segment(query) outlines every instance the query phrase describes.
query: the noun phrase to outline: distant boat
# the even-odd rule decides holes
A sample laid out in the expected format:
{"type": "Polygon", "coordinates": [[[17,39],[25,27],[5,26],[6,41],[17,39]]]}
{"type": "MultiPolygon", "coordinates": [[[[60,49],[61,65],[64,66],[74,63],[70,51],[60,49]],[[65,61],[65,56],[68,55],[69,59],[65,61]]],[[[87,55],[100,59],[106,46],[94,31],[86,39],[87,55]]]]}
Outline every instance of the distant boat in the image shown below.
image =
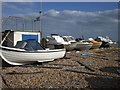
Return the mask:
{"type": "Polygon", "coordinates": [[[91,43],[89,43],[84,40],[80,40],[80,39],[77,41],[75,40],[73,36],[63,36],[63,39],[68,42],[72,44],[70,46],[72,47],[72,51],[73,49],[82,50],[89,50],[93,44],[91,43]]]}
{"type": "Polygon", "coordinates": [[[100,36],[98,36],[95,40],[99,42],[103,42],[102,43],[101,47],[111,47],[116,44],[118,43],[114,42],[111,40],[110,39],[108,36],[104,37],[100,36]]]}
{"type": "Polygon", "coordinates": [[[64,47],[68,50],[74,50],[76,47],[76,42],[73,36],[62,36],[62,37],[64,40],[65,41],[69,43],[70,45],[64,47]]]}
{"type": "Polygon", "coordinates": [[[90,48],[95,49],[96,49],[100,47],[102,44],[102,42],[98,42],[93,39],[94,38],[89,38],[89,41],[86,42],[93,43],[93,46],[90,48]]]}
{"type": "Polygon", "coordinates": [[[0,46],[0,54],[3,59],[8,63],[12,65],[22,65],[31,63],[36,62],[42,62],[53,61],[54,59],[63,58],[65,56],[66,50],[64,49],[57,49],[51,50],[43,48],[35,39],[29,39],[31,40],[18,41],[15,47],[11,48],[11,47],[0,46]]]}
{"type": "Polygon", "coordinates": [[[51,34],[51,36],[47,36],[46,40],[47,40],[46,46],[49,48],[53,48],[51,49],[55,48],[59,48],[57,47],[63,48],[65,48],[67,50],[73,50],[74,48],[73,44],[71,44],[71,42],[66,41],[62,38],[64,37],[62,37],[57,34],[51,34]],[[64,47],[62,47],[62,46],[63,46],[64,47]]]}
{"type": "Polygon", "coordinates": [[[88,42],[84,40],[79,40],[81,41],[76,42],[76,49],[79,50],[88,50],[92,47],[93,43],[88,43],[88,42]]]}
{"type": "Polygon", "coordinates": [[[81,50],[89,50],[92,46],[94,44],[90,43],[89,43],[83,40],[76,41],[74,38],[75,37],[69,36],[64,36],[62,37],[57,34],[52,34],[51,36],[47,37],[47,46],[50,48],[55,48],[55,45],[59,45],[57,46],[62,45],[63,45],[65,49],[69,51],[70,50],[76,50],[74,49],[81,50]]]}

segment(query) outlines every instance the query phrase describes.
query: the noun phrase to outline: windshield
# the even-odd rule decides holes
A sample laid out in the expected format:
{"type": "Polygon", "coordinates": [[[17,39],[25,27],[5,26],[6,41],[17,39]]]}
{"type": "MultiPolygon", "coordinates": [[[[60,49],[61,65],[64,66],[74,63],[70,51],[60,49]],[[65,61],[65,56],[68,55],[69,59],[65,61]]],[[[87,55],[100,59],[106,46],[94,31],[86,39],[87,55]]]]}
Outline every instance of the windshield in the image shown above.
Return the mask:
{"type": "Polygon", "coordinates": [[[67,38],[63,37],[64,41],[68,41],[67,38]]]}
{"type": "Polygon", "coordinates": [[[70,36],[66,37],[64,37],[62,38],[66,41],[70,41],[74,40],[74,38],[70,36]]]}
{"type": "Polygon", "coordinates": [[[75,40],[74,37],[70,37],[71,40],[75,40]]]}

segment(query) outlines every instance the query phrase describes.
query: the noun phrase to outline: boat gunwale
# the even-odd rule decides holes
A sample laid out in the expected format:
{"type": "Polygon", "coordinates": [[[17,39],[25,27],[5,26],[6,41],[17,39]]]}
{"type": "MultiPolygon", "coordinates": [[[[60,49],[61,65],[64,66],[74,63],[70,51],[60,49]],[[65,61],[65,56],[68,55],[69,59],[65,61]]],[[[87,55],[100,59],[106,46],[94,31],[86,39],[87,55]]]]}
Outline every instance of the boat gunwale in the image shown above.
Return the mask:
{"type": "Polygon", "coordinates": [[[48,50],[40,50],[28,51],[23,49],[15,48],[8,47],[0,46],[0,50],[13,51],[18,52],[31,53],[49,53],[56,52],[65,51],[65,49],[60,49],[48,50]]]}

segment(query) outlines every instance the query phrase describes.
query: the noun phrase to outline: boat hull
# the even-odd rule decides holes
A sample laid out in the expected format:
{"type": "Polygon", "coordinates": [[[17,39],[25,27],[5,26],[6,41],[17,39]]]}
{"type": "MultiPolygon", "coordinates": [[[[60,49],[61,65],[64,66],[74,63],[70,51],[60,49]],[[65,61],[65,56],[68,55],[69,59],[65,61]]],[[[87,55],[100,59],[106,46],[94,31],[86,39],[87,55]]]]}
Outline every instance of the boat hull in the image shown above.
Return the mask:
{"type": "Polygon", "coordinates": [[[72,43],[68,45],[64,45],[65,49],[68,51],[74,50],[76,47],[76,43],[72,43]]]}
{"type": "Polygon", "coordinates": [[[102,44],[102,42],[98,42],[94,40],[91,38],[88,39],[91,41],[86,41],[89,43],[93,43],[93,47],[92,45],[91,49],[95,49],[99,48],[102,44]]]}
{"type": "Polygon", "coordinates": [[[109,42],[109,47],[114,47],[118,44],[116,42],[109,42]]]}
{"type": "Polygon", "coordinates": [[[70,51],[74,49],[75,49],[76,45],[75,43],[71,43],[73,44],[63,45],[64,44],[59,45],[49,44],[47,44],[47,47],[51,49],[60,48],[64,48],[68,51],[70,51]]]}
{"type": "Polygon", "coordinates": [[[91,43],[86,44],[82,43],[77,43],[76,45],[76,49],[79,50],[89,50],[91,48],[93,44],[91,43]]]}
{"type": "Polygon", "coordinates": [[[91,47],[92,49],[96,49],[100,47],[102,43],[93,43],[93,46],[91,47]]]}
{"type": "Polygon", "coordinates": [[[107,42],[102,42],[102,45],[99,47],[102,48],[109,47],[109,43],[107,42]]]}
{"type": "Polygon", "coordinates": [[[2,53],[0,53],[2,58],[8,63],[14,65],[20,65],[27,64],[35,62],[42,62],[53,61],[55,59],[61,58],[65,56],[66,50],[64,49],[48,50],[44,50],[34,51],[28,52],[24,51],[20,51],[16,49],[17,50],[12,50],[12,48],[1,47],[0,52],[2,53]]]}

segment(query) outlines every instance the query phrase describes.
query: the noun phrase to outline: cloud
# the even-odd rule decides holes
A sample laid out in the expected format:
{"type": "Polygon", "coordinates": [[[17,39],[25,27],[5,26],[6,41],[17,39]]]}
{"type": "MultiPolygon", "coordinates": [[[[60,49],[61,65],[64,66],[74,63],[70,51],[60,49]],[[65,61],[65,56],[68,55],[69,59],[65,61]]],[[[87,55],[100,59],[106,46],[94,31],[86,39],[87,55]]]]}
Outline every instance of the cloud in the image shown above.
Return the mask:
{"type": "Polygon", "coordinates": [[[94,37],[94,38],[99,35],[107,36],[105,35],[107,35],[113,38],[113,39],[117,39],[117,34],[118,28],[117,24],[118,19],[117,14],[118,16],[118,10],[110,10],[98,12],[91,12],[75,11],[66,10],[62,11],[51,10],[47,11],[47,12],[43,14],[43,27],[44,25],[43,29],[45,30],[44,32],[48,34],[53,33],[59,33],[63,35],[67,35],[66,34],[75,36],[76,37],[81,37],[79,36],[83,35],[88,38],[88,36],[90,37],[94,37]]]}
{"type": "Polygon", "coordinates": [[[39,0],[1,0],[4,2],[34,2],[39,0]]]}
{"type": "Polygon", "coordinates": [[[5,3],[4,2],[2,6],[5,8],[14,9],[12,10],[20,11],[21,9],[16,7],[16,6],[11,4],[5,3]]]}
{"type": "MultiPolygon", "coordinates": [[[[86,40],[89,36],[90,37],[96,38],[98,35],[107,36],[108,36],[114,40],[117,40],[118,38],[118,10],[116,9],[114,10],[100,11],[96,12],[92,12],[76,11],[66,10],[62,11],[50,10],[46,12],[43,12],[42,17],[42,23],[43,35],[45,36],[49,35],[53,33],[56,33],[62,35],[71,35],[77,38],[81,37],[83,35],[85,38],[86,40]]],[[[16,15],[18,16],[34,18],[39,16],[39,13],[30,13],[25,15],[23,14],[16,15]]],[[[39,26],[40,25],[36,26],[36,29],[39,30],[39,26]]]]}
{"type": "MultiPolygon", "coordinates": [[[[4,8],[5,10],[5,8],[9,10],[11,10],[15,12],[24,13],[28,13],[33,11],[29,8],[29,7],[33,7],[35,5],[31,2],[29,2],[29,6],[28,8],[19,8],[16,4],[14,5],[15,4],[3,3],[2,6],[4,8]]],[[[18,6],[25,7],[27,4],[28,6],[28,2],[23,2],[18,4],[20,5],[18,6]]]]}

